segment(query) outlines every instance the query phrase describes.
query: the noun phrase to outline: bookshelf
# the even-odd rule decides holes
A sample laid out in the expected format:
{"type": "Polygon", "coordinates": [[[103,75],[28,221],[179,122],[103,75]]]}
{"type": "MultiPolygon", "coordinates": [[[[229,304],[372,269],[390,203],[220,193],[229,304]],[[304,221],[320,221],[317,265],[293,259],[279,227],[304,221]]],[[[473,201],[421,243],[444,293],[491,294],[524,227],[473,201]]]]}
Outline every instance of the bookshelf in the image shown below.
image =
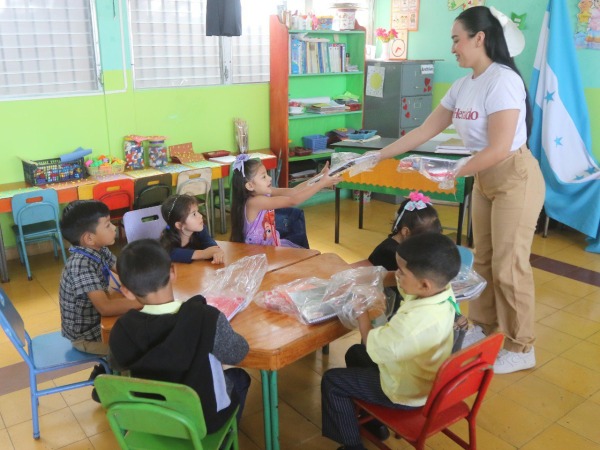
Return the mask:
{"type": "Polygon", "coordinates": [[[358,129],[362,128],[363,118],[363,110],[329,114],[305,114],[294,116],[288,115],[288,99],[308,97],[335,97],[348,91],[359,96],[359,101],[364,105],[365,29],[356,23],[354,31],[335,31],[331,30],[319,31],[290,30],[281,21],[277,15],[271,15],[270,20],[270,138],[271,150],[282,159],[282,166],[279,183],[280,187],[288,187],[290,162],[310,160],[321,160],[330,157],[332,152],[320,153],[303,157],[289,157],[287,149],[303,145],[302,136],[318,134],[323,135],[336,128],[347,127],[358,129]],[[299,33],[307,33],[311,36],[329,39],[331,43],[346,43],[346,52],[350,54],[350,64],[357,65],[361,72],[290,74],[289,48],[291,36],[299,33]]]}

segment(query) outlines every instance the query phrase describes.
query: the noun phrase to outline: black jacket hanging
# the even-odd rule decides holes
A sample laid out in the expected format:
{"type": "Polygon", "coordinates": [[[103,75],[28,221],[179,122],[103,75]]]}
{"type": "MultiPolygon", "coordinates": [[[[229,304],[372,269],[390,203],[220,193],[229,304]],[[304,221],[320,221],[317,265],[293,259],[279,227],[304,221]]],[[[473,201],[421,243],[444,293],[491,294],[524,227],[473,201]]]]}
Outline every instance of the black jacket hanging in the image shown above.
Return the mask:
{"type": "Polygon", "coordinates": [[[206,12],[206,36],[241,36],[242,32],[241,5],[241,0],[208,0],[206,12]]]}

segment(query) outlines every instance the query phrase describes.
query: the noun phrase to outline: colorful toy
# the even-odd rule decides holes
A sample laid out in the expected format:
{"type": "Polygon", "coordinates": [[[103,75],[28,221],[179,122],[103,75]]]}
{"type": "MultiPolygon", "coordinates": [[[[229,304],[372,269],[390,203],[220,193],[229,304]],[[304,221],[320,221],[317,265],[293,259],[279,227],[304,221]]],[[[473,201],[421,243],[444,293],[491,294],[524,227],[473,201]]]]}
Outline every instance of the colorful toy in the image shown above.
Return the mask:
{"type": "Polygon", "coordinates": [[[149,143],[148,149],[149,161],[150,166],[156,168],[167,164],[168,160],[167,148],[165,144],[165,140],[170,138],[163,136],[152,136],[148,137],[149,143]]]}
{"type": "Polygon", "coordinates": [[[45,160],[33,161],[22,158],[23,169],[26,182],[34,186],[43,185],[49,183],[78,180],[85,178],[87,173],[83,170],[84,164],[83,156],[74,161],[68,162],[61,162],[60,158],[49,159],[45,160]]]}
{"type": "Polygon", "coordinates": [[[125,137],[124,147],[126,166],[127,169],[144,169],[144,156],[143,141],[148,140],[146,136],[130,135],[125,137]]]}
{"type": "Polygon", "coordinates": [[[125,168],[125,161],[113,156],[109,157],[102,155],[97,158],[92,158],[85,162],[86,169],[89,175],[94,176],[114,174],[123,172],[125,168]]]}

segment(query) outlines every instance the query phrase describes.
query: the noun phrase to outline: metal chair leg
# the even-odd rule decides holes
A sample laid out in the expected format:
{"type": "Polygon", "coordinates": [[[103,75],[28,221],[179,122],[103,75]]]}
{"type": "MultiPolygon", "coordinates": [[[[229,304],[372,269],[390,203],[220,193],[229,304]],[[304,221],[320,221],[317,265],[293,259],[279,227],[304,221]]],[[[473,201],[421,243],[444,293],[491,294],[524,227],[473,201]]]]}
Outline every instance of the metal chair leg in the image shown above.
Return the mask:
{"type": "Polygon", "coordinates": [[[543,234],[543,238],[547,238],[549,225],[550,218],[547,214],[546,216],[544,228],[543,234]]]}

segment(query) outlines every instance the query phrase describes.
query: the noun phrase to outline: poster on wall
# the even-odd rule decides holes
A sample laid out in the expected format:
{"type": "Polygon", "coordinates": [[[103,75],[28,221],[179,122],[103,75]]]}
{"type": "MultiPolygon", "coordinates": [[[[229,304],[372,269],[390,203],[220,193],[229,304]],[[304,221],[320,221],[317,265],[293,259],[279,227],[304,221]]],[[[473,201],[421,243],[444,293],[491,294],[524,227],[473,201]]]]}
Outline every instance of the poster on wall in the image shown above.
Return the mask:
{"type": "Polygon", "coordinates": [[[366,89],[365,94],[368,96],[383,98],[383,91],[385,72],[385,67],[372,66],[368,66],[367,71],[366,89]]]}
{"type": "Polygon", "coordinates": [[[577,15],[577,19],[575,31],[575,48],[592,49],[600,50],[600,0],[581,0],[578,4],[580,11],[577,15]]]}
{"type": "Polygon", "coordinates": [[[398,33],[398,37],[390,41],[389,50],[389,60],[407,60],[407,52],[408,44],[407,46],[408,30],[399,30],[398,33]]]}
{"type": "Polygon", "coordinates": [[[392,12],[392,23],[391,28],[397,31],[408,30],[409,20],[409,11],[402,11],[400,12],[392,12]]]}
{"type": "Polygon", "coordinates": [[[414,31],[418,31],[419,7],[419,0],[392,0],[391,5],[391,28],[399,32],[402,30],[414,31]]]}
{"type": "Polygon", "coordinates": [[[484,6],[487,0],[448,0],[447,6],[450,11],[453,11],[460,8],[467,9],[476,6],[484,6]]]}
{"type": "Polygon", "coordinates": [[[418,31],[418,29],[419,9],[418,8],[419,2],[420,1],[416,0],[416,9],[413,9],[409,10],[408,15],[408,31],[418,31]]]}

